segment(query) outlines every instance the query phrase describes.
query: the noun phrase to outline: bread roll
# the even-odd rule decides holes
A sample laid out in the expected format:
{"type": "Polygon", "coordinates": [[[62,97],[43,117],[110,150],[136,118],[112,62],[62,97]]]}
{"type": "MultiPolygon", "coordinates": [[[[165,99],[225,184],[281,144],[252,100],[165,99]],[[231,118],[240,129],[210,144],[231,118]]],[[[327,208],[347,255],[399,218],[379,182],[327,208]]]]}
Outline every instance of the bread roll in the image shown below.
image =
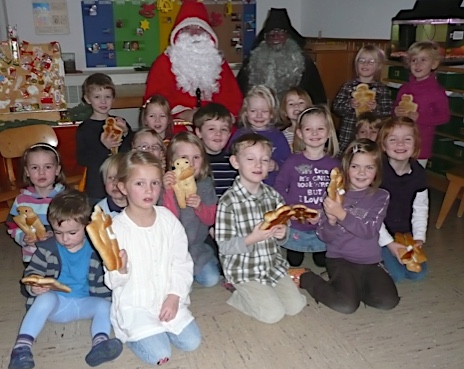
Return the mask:
{"type": "Polygon", "coordinates": [[[111,228],[112,222],[111,217],[103,212],[100,206],[96,205],[91,216],[91,222],[86,227],[89,236],[95,248],[104,262],[104,264],[109,271],[118,270],[122,268],[122,261],[119,255],[120,249],[116,237],[111,228]]]}
{"type": "MultiPolygon", "coordinates": [[[[103,128],[105,135],[105,137],[109,137],[117,142],[119,142],[122,140],[123,130],[118,126],[115,118],[113,117],[108,117],[105,121],[103,128]]],[[[117,154],[118,152],[118,147],[112,147],[111,150],[112,154],[117,154]]]]}
{"type": "Polygon", "coordinates": [[[42,287],[48,287],[52,290],[64,292],[68,293],[71,292],[71,288],[64,284],[63,284],[54,278],[50,277],[43,277],[39,275],[29,275],[21,279],[21,283],[28,285],[42,287]]]}
{"type": "Polygon", "coordinates": [[[337,202],[343,203],[344,194],[345,194],[344,184],[344,180],[343,175],[339,168],[336,167],[331,170],[330,175],[330,182],[327,188],[328,197],[337,202]]]}

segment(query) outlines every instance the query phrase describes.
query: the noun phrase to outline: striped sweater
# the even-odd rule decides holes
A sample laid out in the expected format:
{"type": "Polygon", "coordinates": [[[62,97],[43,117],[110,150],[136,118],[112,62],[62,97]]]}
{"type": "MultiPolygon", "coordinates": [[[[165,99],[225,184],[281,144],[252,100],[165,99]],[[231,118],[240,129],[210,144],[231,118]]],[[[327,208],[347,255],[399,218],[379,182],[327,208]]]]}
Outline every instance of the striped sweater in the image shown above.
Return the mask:
{"type": "Polygon", "coordinates": [[[18,215],[18,206],[28,206],[32,208],[46,228],[50,231],[49,223],[47,219],[47,213],[48,207],[51,201],[58,193],[62,192],[66,187],[62,184],[58,183],[48,195],[46,198],[41,197],[33,186],[21,190],[19,195],[16,198],[11,208],[7,220],[8,232],[15,241],[18,244],[22,247],[23,261],[28,263],[36,249],[36,246],[26,246],[23,241],[24,233],[16,224],[13,220],[14,216],[18,215]]]}
{"type": "MultiPolygon", "coordinates": [[[[37,249],[24,273],[24,276],[33,275],[38,275],[58,279],[60,275],[62,267],[62,261],[59,252],[58,247],[62,247],[56,240],[54,236],[48,239],[37,243],[37,249]]],[[[111,299],[111,292],[104,283],[102,262],[100,258],[94,250],[91,256],[88,276],[89,288],[89,295],[92,296],[105,298],[109,300],[111,299]]],[[[26,304],[27,309],[31,306],[34,301],[36,296],[32,293],[31,286],[26,286],[26,290],[29,294],[26,304]]]]}

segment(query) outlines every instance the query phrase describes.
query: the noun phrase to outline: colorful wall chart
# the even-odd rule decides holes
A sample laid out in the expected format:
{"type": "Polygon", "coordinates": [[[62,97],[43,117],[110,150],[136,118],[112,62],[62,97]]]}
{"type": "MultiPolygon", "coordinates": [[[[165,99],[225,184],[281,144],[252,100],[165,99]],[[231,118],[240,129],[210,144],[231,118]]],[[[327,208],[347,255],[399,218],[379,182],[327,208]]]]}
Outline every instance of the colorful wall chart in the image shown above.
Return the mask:
{"type": "MultiPolygon", "coordinates": [[[[169,36],[182,3],[178,0],[163,0],[151,1],[129,0],[82,0],[82,9],[86,59],[87,67],[107,67],[150,66],[155,59],[169,45],[169,36]]],[[[229,63],[239,63],[248,54],[256,32],[256,4],[254,0],[211,1],[203,1],[207,9],[211,24],[219,39],[219,48],[229,63]]]]}

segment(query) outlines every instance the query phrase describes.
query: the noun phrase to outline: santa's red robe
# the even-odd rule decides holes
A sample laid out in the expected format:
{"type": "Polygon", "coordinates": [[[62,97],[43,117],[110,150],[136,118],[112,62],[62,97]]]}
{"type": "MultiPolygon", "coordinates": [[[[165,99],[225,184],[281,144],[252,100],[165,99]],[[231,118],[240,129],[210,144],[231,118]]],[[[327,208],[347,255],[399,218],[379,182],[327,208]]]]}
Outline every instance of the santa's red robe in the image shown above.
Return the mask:
{"type": "MultiPolygon", "coordinates": [[[[146,89],[144,97],[144,101],[155,94],[159,94],[163,96],[168,100],[174,117],[179,113],[187,109],[193,109],[197,107],[197,98],[178,88],[176,78],[171,69],[172,65],[168,56],[164,52],[154,61],[149,72],[146,83],[146,89]]],[[[226,107],[234,116],[238,116],[243,100],[243,96],[235,77],[231,69],[225,60],[222,65],[222,69],[219,80],[219,91],[213,94],[211,100],[207,101],[202,101],[202,107],[210,102],[220,103],[226,107]]]]}

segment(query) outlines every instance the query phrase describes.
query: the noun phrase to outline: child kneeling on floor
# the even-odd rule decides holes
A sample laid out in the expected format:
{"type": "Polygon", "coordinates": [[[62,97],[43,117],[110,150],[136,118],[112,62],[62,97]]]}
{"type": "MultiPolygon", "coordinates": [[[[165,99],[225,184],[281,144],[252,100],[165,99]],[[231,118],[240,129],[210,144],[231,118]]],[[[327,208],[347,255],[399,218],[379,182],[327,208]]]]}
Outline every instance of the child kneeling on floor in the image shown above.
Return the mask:
{"type": "Polygon", "coordinates": [[[24,273],[25,276],[34,275],[54,278],[71,289],[70,293],[53,291],[49,287],[25,286],[29,296],[26,304],[27,312],[21,324],[18,336],[11,355],[9,369],[32,369],[35,365],[31,349],[32,345],[48,320],[54,323],[66,323],[78,320],[91,319],[92,348],[85,358],[86,363],[93,367],[116,358],[121,354],[123,346],[120,340],[109,338],[111,327],[110,319],[111,293],[103,282],[103,270],[99,257],[90,244],[85,234],[85,227],[90,220],[91,209],[86,195],[76,190],[67,190],[56,195],[50,203],[47,216],[55,236],[37,243],[37,249],[24,273]]]}
{"type": "Polygon", "coordinates": [[[255,133],[248,133],[239,138],[231,145],[231,165],[240,172],[233,184],[220,199],[217,210],[215,234],[225,278],[235,289],[227,303],[242,312],[262,322],[271,324],[279,321],[286,315],[296,315],[306,306],[306,297],[301,294],[288,274],[289,263],[280,254],[280,247],[287,242],[287,225],[276,225],[267,230],[259,229],[263,222],[264,213],[275,210],[285,203],[282,196],[272,188],[262,182],[268,175],[271,158],[272,144],[267,138],[255,133]]]}
{"type": "Polygon", "coordinates": [[[128,206],[113,219],[113,229],[121,249],[122,267],[118,270],[105,272],[105,283],[113,290],[113,303],[111,311],[111,319],[116,337],[120,338],[146,364],[159,365],[167,362],[171,356],[171,344],[181,351],[193,351],[201,344],[201,335],[198,325],[188,308],[190,301],[189,296],[193,279],[193,262],[188,250],[188,242],[186,233],[181,223],[171,211],[162,206],[156,206],[162,189],[162,179],[163,173],[161,161],[149,152],[133,151],[125,155],[118,169],[118,187],[127,198],[128,206]]]}

